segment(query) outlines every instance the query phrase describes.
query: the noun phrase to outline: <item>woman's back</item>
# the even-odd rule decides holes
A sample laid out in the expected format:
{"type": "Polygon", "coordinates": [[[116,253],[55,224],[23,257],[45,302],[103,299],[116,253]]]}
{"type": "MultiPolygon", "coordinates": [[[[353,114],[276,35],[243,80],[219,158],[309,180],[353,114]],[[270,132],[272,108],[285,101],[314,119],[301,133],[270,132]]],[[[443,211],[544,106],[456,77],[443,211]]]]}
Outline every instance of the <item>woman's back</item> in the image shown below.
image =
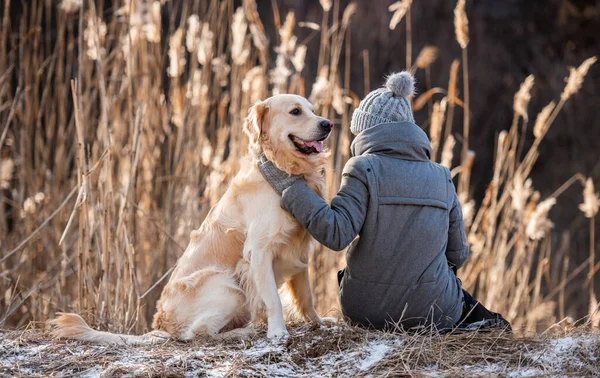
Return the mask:
{"type": "MultiPolygon", "coordinates": [[[[358,238],[353,242],[348,251],[346,273],[342,281],[341,302],[344,314],[356,322],[381,328],[387,320],[397,322],[401,319],[420,318],[402,322],[408,326],[422,323],[425,319],[432,320],[439,326],[452,326],[458,319],[462,311],[462,294],[456,278],[449,270],[446,254],[449,236],[450,215],[456,196],[448,169],[430,161],[430,150],[428,138],[418,126],[410,122],[380,124],[362,132],[353,142],[352,151],[355,156],[348,164],[362,173],[347,171],[349,175],[366,177],[369,196],[366,217],[358,238]]],[[[468,251],[465,243],[463,253],[465,258],[468,251]]],[[[454,238],[461,235],[450,235],[454,238]]]]}

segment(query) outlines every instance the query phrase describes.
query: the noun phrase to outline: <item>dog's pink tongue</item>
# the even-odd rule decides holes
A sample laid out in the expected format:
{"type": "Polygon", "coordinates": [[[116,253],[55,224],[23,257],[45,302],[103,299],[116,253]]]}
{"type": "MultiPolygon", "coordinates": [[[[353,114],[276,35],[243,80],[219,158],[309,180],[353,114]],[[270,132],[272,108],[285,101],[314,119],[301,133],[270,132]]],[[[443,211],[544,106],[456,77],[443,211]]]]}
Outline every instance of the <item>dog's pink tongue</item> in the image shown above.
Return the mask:
{"type": "Polygon", "coordinates": [[[323,151],[323,143],[318,141],[308,141],[304,143],[306,144],[305,145],[313,148],[320,153],[321,152],[323,151]]]}

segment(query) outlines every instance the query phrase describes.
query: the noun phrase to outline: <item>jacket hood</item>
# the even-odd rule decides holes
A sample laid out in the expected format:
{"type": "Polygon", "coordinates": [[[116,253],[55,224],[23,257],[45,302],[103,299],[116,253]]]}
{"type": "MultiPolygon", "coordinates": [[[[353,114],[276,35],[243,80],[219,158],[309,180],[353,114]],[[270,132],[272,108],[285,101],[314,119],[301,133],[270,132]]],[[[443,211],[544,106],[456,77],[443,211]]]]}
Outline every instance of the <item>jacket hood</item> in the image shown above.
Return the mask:
{"type": "Polygon", "coordinates": [[[427,161],[431,159],[431,146],[428,138],[425,132],[418,126],[411,122],[397,122],[381,124],[367,129],[358,134],[352,143],[351,150],[353,156],[357,156],[369,153],[372,154],[381,154],[393,156],[408,160],[427,161]]]}

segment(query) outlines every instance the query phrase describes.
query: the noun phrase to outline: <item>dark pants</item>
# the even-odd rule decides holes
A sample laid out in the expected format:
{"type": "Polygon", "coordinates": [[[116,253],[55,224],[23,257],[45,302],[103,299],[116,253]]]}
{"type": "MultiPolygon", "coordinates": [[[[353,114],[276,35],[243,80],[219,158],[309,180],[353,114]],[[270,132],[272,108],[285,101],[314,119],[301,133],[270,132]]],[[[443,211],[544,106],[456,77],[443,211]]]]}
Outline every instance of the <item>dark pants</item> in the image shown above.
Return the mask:
{"type": "Polygon", "coordinates": [[[494,318],[497,314],[490,311],[486,308],[469,294],[466,290],[462,289],[464,300],[463,312],[461,318],[465,323],[473,323],[481,320],[494,318]]]}

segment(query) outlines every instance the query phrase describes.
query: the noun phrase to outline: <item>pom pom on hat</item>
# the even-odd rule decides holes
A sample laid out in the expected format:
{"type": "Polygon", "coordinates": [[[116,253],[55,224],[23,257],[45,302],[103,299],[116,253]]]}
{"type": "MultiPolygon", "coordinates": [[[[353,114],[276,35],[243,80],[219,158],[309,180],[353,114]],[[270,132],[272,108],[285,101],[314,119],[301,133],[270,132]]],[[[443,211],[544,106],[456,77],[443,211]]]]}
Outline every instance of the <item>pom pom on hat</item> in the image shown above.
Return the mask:
{"type": "Polygon", "coordinates": [[[414,77],[410,73],[405,71],[394,73],[387,77],[386,88],[394,94],[394,96],[406,98],[411,96],[414,94],[415,84],[414,77]]]}

